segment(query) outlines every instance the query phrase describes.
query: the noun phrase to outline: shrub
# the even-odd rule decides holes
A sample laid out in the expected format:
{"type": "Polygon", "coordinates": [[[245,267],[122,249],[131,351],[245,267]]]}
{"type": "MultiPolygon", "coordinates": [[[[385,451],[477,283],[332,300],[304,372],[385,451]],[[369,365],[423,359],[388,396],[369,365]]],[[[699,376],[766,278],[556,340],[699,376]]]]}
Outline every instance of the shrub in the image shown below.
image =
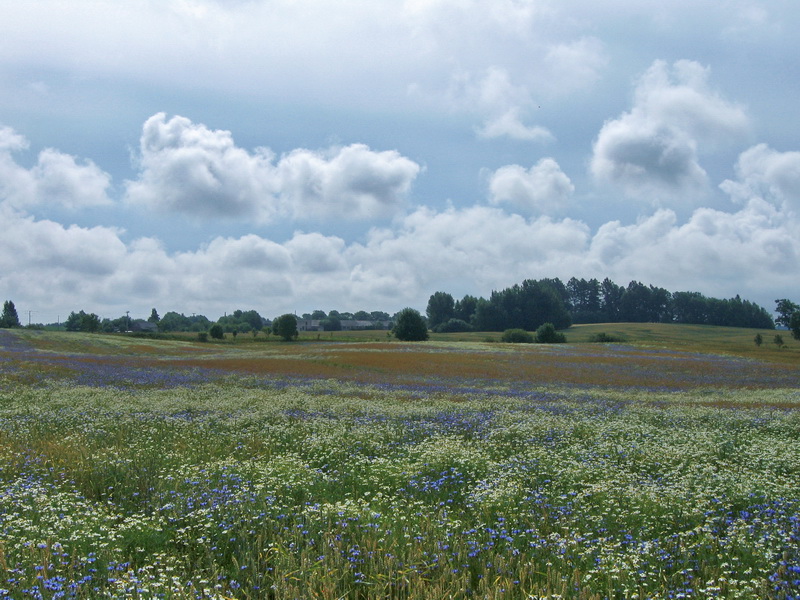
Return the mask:
{"type": "Polygon", "coordinates": [[[198,332],[198,340],[201,342],[207,342],[208,340],[208,333],[206,332],[198,332]]]}
{"type": "Polygon", "coordinates": [[[212,338],[217,339],[223,339],[225,334],[223,328],[220,324],[216,323],[210,327],[208,333],[212,338]]]}
{"type": "Polygon", "coordinates": [[[553,324],[551,323],[545,323],[539,327],[536,332],[536,343],[565,343],[566,341],[564,334],[557,332],[553,324]]]}
{"type": "Polygon", "coordinates": [[[606,334],[605,332],[601,332],[591,336],[589,339],[589,342],[598,343],[611,343],[620,342],[624,341],[622,337],[606,334]]]}
{"type": "Polygon", "coordinates": [[[452,318],[445,322],[440,324],[433,328],[433,331],[437,333],[452,333],[473,331],[473,327],[465,321],[460,319],[452,318]]]}
{"type": "Polygon", "coordinates": [[[507,343],[534,343],[534,338],[532,334],[522,329],[513,328],[505,330],[501,337],[501,341],[507,343]]]}

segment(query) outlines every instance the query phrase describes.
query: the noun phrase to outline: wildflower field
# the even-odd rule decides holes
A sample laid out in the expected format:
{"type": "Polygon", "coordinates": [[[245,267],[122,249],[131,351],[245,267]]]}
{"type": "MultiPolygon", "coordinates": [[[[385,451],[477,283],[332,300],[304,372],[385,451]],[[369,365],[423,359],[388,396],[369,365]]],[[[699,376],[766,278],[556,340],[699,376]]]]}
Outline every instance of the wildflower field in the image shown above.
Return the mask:
{"type": "Polygon", "coordinates": [[[781,361],[630,344],[507,345],[494,343],[433,341],[417,344],[382,341],[214,344],[95,335],[0,330],[0,598],[241,599],[492,598],[525,599],[800,598],[800,362],[791,344],[781,361]]]}

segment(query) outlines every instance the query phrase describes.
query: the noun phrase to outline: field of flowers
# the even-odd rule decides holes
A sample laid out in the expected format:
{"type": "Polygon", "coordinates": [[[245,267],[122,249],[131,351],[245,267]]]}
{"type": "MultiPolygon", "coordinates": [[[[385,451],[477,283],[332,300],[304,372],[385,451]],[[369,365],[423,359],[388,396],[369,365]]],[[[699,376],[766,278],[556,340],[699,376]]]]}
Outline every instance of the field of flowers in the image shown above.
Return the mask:
{"type": "Polygon", "coordinates": [[[0,598],[224,599],[453,598],[529,599],[800,598],[800,365],[630,345],[570,344],[556,347],[440,342],[201,344],[108,336],[0,331],[0,598]]]}

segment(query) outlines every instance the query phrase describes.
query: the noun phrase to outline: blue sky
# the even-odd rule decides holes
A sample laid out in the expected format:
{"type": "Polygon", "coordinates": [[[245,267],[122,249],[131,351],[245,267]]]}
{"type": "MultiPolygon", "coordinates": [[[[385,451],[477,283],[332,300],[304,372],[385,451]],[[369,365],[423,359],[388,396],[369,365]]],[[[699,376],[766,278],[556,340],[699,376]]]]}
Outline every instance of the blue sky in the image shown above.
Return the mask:
{"type": "Polygon", "coordinates": [[[13,300],[24,320],[50,322],[80,308],[113,318],[127,312],[146,317],[152,309],[217,316],[235,309],[255,309],[268,318],[288,311],[424,309],[432,292],[483,295],[529,278],[609,277],[624,286],[630,280],[719,297],[739,294],[772,309],[776,298],[800,295],[800,125],[796,117],[800,83],[800,12],[790,0],[673,1],[661,6],[631,0],[601,0],[590,5],[574,0],[409,0],[318,2],[308,0],[0,1],[0,297],[13,300]]]}

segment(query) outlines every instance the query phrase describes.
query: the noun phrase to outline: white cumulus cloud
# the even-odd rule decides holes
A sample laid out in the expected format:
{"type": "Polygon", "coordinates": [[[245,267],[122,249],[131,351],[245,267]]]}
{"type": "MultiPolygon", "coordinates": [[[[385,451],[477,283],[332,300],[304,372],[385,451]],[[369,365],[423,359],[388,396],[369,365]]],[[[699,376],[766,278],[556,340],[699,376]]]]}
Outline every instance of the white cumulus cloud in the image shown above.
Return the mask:
{"type": "Polygon", "coordinates": [[[533,111],[534,101],[527,86],[513,83],[509,72],[506,68],[491,66],[479,76],[469,72],[458,73],[452,77],[449,95],[453,104],[470,111],[476,112],[484,117],[483,124],[475,130],[480,138],[495,138],[506,137],[518,140],[543,142],[554,140],[553,134],[543,126],[526,124],[526,119],[533,111]]]}
{"type": "Polygon", "coordinates": [[[493,173],[489,181],[490,195],[490,202],[496,205],[507,203],[528,212],[550,214],[563,208],[574,190],[574,185],[555,160],[548,157],[540,160],[528,170],[517,164],[502,167],[493,173]]]}
{"type": "Polygon", "coordinates": [[[0,131],[0,202],[18,208],[24,208],[39,205],[52,205],[70,209],[78,209],[112,204],[108,194],[112,178],[91,161],[79,164],[73,156],[59,152],[53,149],[44,149],[39,153],[37,162],[30,168],[23,167],[15,160],[13,153],[29,148],[27,140],[10,128],[4,126],[0,131]]]}
{"type": "Polygon", "coordinates": [[[148,119],[143,128],[140,145],[140,173],[138,178],[126,183],[128,202],[170,212],[182,213],[196,217],[254,218],[257,222],[267,222],[279,216],[290,216],[297,219],[328,217],[359,219],[390,216],[402,207],[413,182],[420,170],[419,165],[395,151],[376,152],[361,143],[320,152],[302,149],[292,151],[275,162],[275,155],[266,148],[258,148],[252,153],[235,145],[231,132],[211,129],[178,115],[168,120],[163,112],[148,119]]]}
{"type": "Polygon", "coordinates": [[[745,202],[753,198],[762,198],[792,211],[800,211],[800,152],[779,152],[764,144],[759,144],[742,153],[736,165],[737,181],[725,180],[720,187],[731,195],[736,202],[745,202]]]}
{"type": "Polygon", "coordinates": [[[605,123],[594,145],[590,170],[597,180],[618,185],[628,195],[661,202],[682,202],[686,197],[697,198],[708,190],[708,178],[698,159],[701,149],[710,149],[737,138],[747,131],[748,119],[743,108],[724,99],[708,86],[709,70],[694,61],[680,60],[671,66],[657,60],[638,81],[632,109],[618,118],[605,123]]]}

